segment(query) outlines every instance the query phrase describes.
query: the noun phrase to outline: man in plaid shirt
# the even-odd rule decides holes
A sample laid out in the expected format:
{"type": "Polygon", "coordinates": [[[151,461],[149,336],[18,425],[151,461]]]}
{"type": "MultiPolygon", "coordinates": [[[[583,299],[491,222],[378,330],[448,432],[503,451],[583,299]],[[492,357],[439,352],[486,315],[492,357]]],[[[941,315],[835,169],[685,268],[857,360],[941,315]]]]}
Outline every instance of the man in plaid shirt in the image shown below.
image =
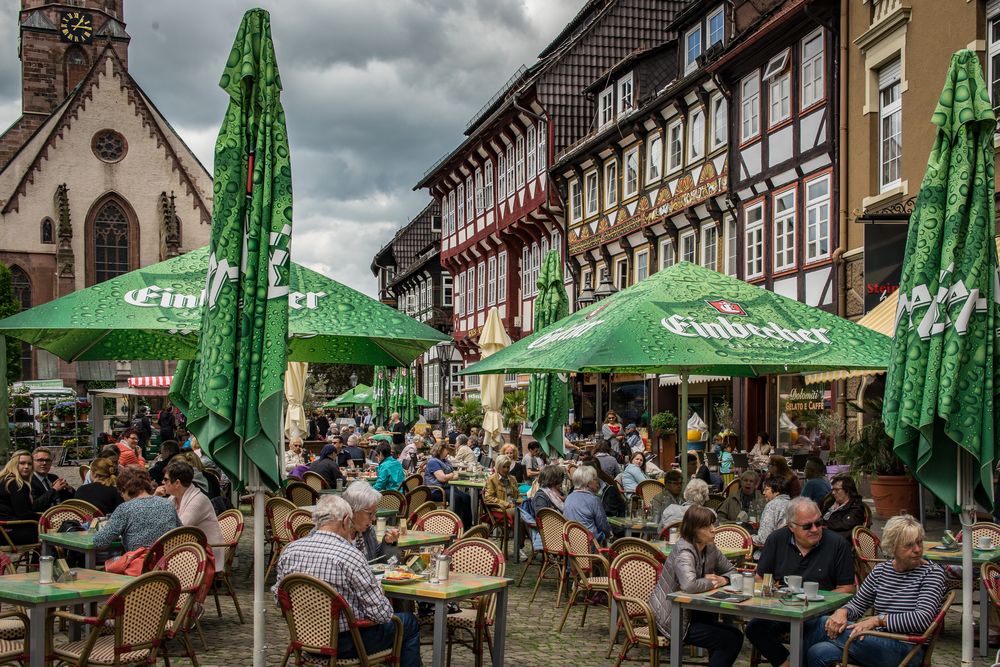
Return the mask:
{"type": "MultiPolygon", "coordinates": [[[[277,565],[277,581],[272,590],[276,595],[281,581],[287,574],[300,573],[309,575],[329,583],[346,601],[358,621],[367,620],[377,624],[358,630],[369,655],[392,647],[395,634],[392,607],[375,578],[364,556],[351,539],[354,534],[352,509],[346,501],[336,495],[322,495],[312,516],[317,527],[312,534],[294,541],[283,549],[277,565]]],[[[403,624],[403,638],[400,667],[420,667],[419,626],[413,614],[402,612],[397,614],[403,624]]],[[[340,620],[340,635],[338,641],[338,658],[347,659],[358,657],[344,616],[340,620]]]]}

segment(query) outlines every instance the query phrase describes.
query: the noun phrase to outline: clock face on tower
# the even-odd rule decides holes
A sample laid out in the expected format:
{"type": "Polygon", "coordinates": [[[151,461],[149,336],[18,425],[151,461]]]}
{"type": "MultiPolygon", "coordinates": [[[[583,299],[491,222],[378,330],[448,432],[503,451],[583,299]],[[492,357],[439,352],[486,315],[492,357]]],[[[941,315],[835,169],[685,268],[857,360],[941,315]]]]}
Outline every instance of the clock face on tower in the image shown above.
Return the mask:
{"type": "Polygon", "coordinates": [[[61,13],[61,18],[59,28],[62,40],[77,43],[90,43],[93,33],[93,16],[89,13],[77,11],[66,11],[61,13]]]}

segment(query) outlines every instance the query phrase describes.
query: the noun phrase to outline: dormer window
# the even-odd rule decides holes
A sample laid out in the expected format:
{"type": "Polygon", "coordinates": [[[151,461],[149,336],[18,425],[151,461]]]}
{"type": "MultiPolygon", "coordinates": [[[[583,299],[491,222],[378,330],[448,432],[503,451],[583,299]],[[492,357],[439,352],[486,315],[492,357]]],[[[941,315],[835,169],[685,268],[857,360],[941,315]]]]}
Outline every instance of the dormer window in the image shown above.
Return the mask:
{"type": "Polygon", "coordinates": [[[688,31],[685,36],[685,74],[689,73],[695,70],[697,66],[697,60],[702,52],[702,26],[699,24],[688,31]]]}
{"type": "Polygon", "coordinates": [[[599,109],[600,127],[604,127],[613,122],[615,113],[614,102],[614,90],[611,86],[600,93],[599,104],[599,109]]]}
{"type": "Polygon", "coordinates": [[[709,15],[707,20],[708,30],[708,49],[717,43],[721,43],[724,41],[725,33],[724,21],[725,17],[724,8],[720,7],[709,15]]]}
{"type": "Polygon", "coordinates": [[[633,86],[633,76],[631,72],[618,81],[618,114],[624,113],[630,110],[634,107],[633,86]]]}

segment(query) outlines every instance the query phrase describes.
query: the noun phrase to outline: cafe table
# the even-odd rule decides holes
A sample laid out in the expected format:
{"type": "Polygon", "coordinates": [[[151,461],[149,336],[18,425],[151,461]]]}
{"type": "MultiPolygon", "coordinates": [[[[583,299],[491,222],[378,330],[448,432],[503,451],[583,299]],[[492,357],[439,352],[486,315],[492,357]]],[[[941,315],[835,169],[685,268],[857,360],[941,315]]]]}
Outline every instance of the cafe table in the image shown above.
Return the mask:
{"type": "Polygon", "coordinates": [[[657,534],[659,530],[659,524],[655,521],[647,521],[638,518],[618,517],[608,517],[609,525],[615,528],[624,528],[627,537],[632,537],[633,533],[646,534],[657,534]]]}
{"type": "Polygon", "coordinates": [[[54,532],[39,534],[43,556],[53,555],[54,547],[57,546],[84,554],[86,569],[96,569],[96,556],[98,551],[105,551],[113,549],[120,549],[121,545],[120,541],[113,542],[111,546],[99,548],[94,546],[94,538],[97,532],[81,531],[60,533],[54,532]]]}
{"type": "Polygon", "coordinates": [[[449,501],[451,512],[456,512],[455,493],[455,488],[466,488],[471,498],[471,510],[474,521],[479,520],[479,494],[485,487],[485,478],[481,477],[477,478],[459,478],[448,482],[449,490],[449,501]]]}
{"type": "Polygon", "coordinates": [[[0,602],[24,606],[30,619],[29,639],[31,648],[29,667],[45,667],[45,642],[47,613],[53,608],[81,605],[103,601],[132,581],[134,577],[81,568],[77,573],[77,580],[65,583],[40,584],[38,571],[3,576],[0,588],[0,602]]]}
{"type": "Polygon", "coordinates": [[[445,545],[452,541],[452,536],[448,535],[424,531],[408,530],[405,534],[401,534],[397,542],[397,546],[402,549],[426,546],[445,545]]]}
{"type": "Polygon", "coordinates": [[[508,586],[512,580],[504,577],[494,577],[451,572],[447,580],[434,584],[425,579],[418,580],[414,583],[398,584],[390,584],[382,581],[383,591],[388,598],[433,604],[434,611],[433,638],[433,658],[431,663],[432,667],[444,667],[445,663],[447,628],[447,617],[448,603],[492,593],[496,594],[492,661],[493,667],[503,667],[504,663],[508,586]]]}
{"type": "MultiPolygon", "coordinates": [[[[794,598],[789,600],[772,597],[764,598],[759,593],[762,584],[757,583],[757,593],[753,598],[740,602],[710,597],[722,589],[696,594],[677,592],[669,594],[672,604],[670,627],[670,637],[681,637],[681,611],[703,611],[709,613],[786,622],[790,624],[789,664],[793,667],[801,667],[803,631],[805,621],[833,612],[851,599],[851,594],[820,591],[824,600],[815,602],[804,602],[794,598]]],[[[681,667],[681,652],[684,642],[670,641],[670,667],[681,667]]]]}
{"type": "MultiPolygon", "coordinates": [[[[398,516],[397,510],[386,508],[384,509],[378,509],[376,513],[377,517],[384,518],[390,518],[398,516]]],[[[306,505],[301,507],[297,508],[311,513],[315,511],[317,505],[306,505]]]]}
{"type": "MultiPolygon", "coordinates": [[[[961,566],[963,561],[962,556],[961,545],[957,544],[947,548],[939,541],[924,541],[924,557],[928,560],[939,563],[957,565],[961,566]]],[[[973,563],[977,566],[981,566],[987,563],[1000,563],[1000,547],[989,550],[973,549],[973,563]]],[[[979,656],[986,656],[989,649],[989,631],[990,623],[979,622],[979,656]]],[[[990,605],[987,588],[979,584],[979,601],[980,619],[987,618],[990,605]]],[[[975,577],[974,582],[979,578],[975,577]]]]}

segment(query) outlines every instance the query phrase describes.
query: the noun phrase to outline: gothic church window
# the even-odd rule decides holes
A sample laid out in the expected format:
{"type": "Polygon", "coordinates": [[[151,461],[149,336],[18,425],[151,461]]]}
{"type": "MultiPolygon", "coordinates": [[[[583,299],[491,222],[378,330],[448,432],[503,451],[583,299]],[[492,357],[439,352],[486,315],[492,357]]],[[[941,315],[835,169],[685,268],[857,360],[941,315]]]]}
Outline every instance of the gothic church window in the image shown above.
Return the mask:
{"type": "Polygon", "coordinates": [[[41,232],[41,243],[46,244],[55,244],[54,231],[54,226],[53,221],[47,217],[42,220],[40,232],[41,232]]]}
{"type": "Polygon", "coordinates": [[[101,160],[108,163],[114,163],[122,160],[127,152],[127,143],[123,135],[113,130],[106,129],[100,131],[94,135],[92,142],[92,149],[96,157],[101,160]]]}
{"type": "MultiPolygon", "coordinates": [[[[32,307],[32,288],[30,278],[24,270],[15,265],[11,267],[11,287],[15,301],[20,305],[20,311],[26,310],[32,307]]],[[[32,361],[31,348],[28,343],[21,342],[21,379],[30,379],[32,375],[32,361]]]]}
{"type": "Polygon", "coordinates": [[[100,210],[96,216],[94,225],[95,277],[97,283],[116,277],[129,271],[129,226],[127,217],[119,204],[109,200],[100,210]]]}

